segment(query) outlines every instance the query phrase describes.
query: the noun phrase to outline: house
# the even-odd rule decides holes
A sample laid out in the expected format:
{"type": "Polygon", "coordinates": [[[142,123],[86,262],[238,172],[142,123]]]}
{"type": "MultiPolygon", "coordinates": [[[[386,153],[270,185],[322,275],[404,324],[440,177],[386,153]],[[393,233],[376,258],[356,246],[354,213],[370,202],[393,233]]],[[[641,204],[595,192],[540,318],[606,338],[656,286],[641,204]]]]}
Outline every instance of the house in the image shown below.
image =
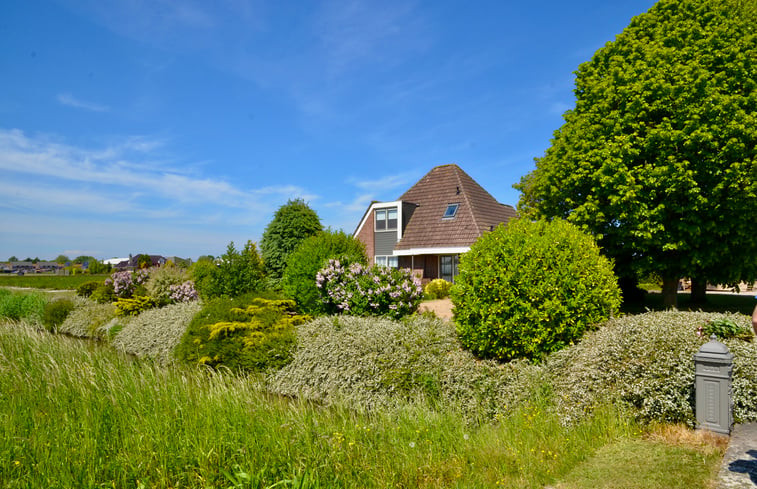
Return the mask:
{"type": "MultiPolygon", "coordinates": [[[[131,270],[129,271],[137,270],[139,267],[138,263],[140,255],[139,254],[135,255],[130,254],[128,259],[123,260],[114,265],[114,268],[118,271],[131,270]]],[[[160,255],[148,255],[150,259],[151,263],[150,267],[161,266],[166,263],[166,258],[160,255]]]]}
{"type": "Polygon", "coordinates": [[[454,281],[460,254],[465,253],[478,238],[501,223],[505,223],[518,215],[513,207],[498,202],[455,163],[435,167],[395,201],[372,203],[363,216],[353,235],[365,244],[370,263],[410,269],[425,282],[438,278],[454,281]]]}

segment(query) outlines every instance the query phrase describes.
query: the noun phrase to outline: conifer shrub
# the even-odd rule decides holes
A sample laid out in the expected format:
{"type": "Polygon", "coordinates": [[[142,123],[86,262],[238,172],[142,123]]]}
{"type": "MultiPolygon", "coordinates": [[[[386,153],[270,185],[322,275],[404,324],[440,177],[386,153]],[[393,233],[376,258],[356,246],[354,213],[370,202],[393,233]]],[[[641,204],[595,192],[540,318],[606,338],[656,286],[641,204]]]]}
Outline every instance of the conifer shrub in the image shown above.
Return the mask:
{"type": "Polygon", "coordinates": [[[303,240],[287,258],[281,285],[284,292],[291,297],[295,299],[300,310],[309,314],[317,314],[325,311],[325,306],[321,300],[316,283],[316,276],[319,270],[327,265],[329,259],[337,259],[343,264],[358,263],[366,266],[368,261],[363,243],[341,231],[326,230],[303,240]]]}
{"type": "Polygon", "coordinates": [[[210,299],[218,297],[236,297],[251,293],[257,293],[265,290],[266,286],[264,265],[255,245],[252,241],[248,241],[242,251],[237,251],[233,242],[229,243],[226,253],[216,261],[206,260],[200,260],[191,267],[190,274],[195,283],[196,290],[203,299],[210,299]]]}
{"type": "Polygon", "coordinates": [[[68,315],[75,307],[74,302],[68,299],[57,299],[46,304],[44,308],[41,320],[43,326],[49,331],[55,331],[64,321],[68,315]]]}
{"type": "Polygon", "coordinates": [[[145,311],[158,305],[156,301],[152,297],[139,295],[137,295],[131,298],[118,298],[114,304],[116,309],[117,315],[122,316],[136,316],[145,311]]]}
{"type": "Polygon", "coordinates": [[[432,280],[425,286],[424,291],[425,297],[430,300],[443,299],[449,297],[450,290],[452,286],[452,283],[440,278],[432,280]]]}
{"type": "Polygon", "coordinates": [[[176,350],[176,355],[180,360],[241,371],[263,371],[280,368],[291,360],[291,350],[295,344],[296,338],[294,327],[306,320],[306,316],[297,315],[294,311],[295,301],[270,298],[245,296],[240,298],[219,298],[208,301],[190,323],[176,350]]]}
{"type": "Polygon", "coordinates": [[[481,237],[460,259],[459,274],[451,293],[454,306],[454,317],[461,343],[478,356],[506,361],[515,358],[538,360],[579,340],[585,332],[617,311],[621,301],[620,294],[610,261],[601,255],[593,239],[573,225],[561,220],[532,222],[518,219],[481,237]]]}

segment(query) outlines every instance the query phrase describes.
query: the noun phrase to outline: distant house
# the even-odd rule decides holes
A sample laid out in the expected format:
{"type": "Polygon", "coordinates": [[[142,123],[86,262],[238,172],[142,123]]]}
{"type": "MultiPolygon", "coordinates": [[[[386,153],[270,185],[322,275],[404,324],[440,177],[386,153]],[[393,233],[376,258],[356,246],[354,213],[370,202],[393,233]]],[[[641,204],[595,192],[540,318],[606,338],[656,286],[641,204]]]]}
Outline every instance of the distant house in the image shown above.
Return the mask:
{"type": "MultiPolygon", "coordinates": [[[[118,271],[130,270],[132,271],[138,269],[138,263],[140,255],[130,255],[128,259],[123,260],[114,265],[114,268],[118,271]]],[[[160,255],[149,255],[151,262],[151,266],[162,266],[167,262],[166,258],[160,255]]]]}
{"type": "Polygon", "coordinates": [[[460,254],[466,252],[475,241],[485,233],[517,216],[515,209],[511,206],[499,203],[474,180],[455,164],[435,167],[395,201],[372,203],[366,211],[353,235],[365,244],[370,262],[391,267],[409,268],[425,282],[437,278],[454,281],[460,254]]]}

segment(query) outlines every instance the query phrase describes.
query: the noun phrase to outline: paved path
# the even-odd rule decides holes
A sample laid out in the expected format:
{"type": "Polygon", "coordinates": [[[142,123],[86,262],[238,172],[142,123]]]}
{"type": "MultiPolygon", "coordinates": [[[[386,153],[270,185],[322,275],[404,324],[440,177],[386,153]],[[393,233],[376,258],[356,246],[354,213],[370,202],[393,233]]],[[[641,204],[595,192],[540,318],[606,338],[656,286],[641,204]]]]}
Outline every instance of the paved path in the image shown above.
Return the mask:
{"type": "Polygon", "coordinates": [[[719,475],[719,489],[750,489],[757,488],[757,423],[735,424],[719,475]]]}

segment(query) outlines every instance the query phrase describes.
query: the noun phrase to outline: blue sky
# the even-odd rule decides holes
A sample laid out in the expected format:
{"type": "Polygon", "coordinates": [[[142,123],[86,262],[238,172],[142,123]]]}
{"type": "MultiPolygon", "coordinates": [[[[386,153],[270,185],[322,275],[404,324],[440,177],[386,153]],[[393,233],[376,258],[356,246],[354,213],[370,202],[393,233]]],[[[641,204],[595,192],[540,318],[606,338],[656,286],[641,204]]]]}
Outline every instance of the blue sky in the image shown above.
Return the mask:
{"type": "Polygon", "coordinates": [[[276,209],[291,198],[304,198],[319,215],[324,225],[352,232],[371,200],[394,200],[435,165],[457,163],[501,202],[516,206],[519,194],[513,187],[549,145],[551,134],[562,124],[562,113],[573,106],[573,71],[655,2],[647,0],[577,0],[572,2],[324,1],[223,0],[218,2],[153,0],[10,0],[3,3],[0,34],[0,259],[89,255],[103,259],[141,252],[188,257],[222,254],[228,242],[258,241],[276,209]]]}

